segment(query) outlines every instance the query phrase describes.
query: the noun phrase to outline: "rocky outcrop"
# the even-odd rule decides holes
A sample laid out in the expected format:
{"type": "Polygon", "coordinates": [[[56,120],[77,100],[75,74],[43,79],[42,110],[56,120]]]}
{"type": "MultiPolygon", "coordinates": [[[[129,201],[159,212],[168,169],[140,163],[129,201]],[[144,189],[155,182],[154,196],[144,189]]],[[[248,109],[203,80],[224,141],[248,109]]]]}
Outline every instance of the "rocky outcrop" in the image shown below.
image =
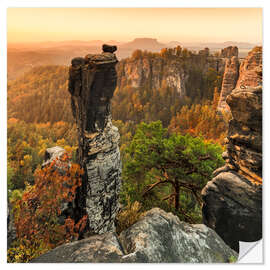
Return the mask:
{"type": "Polygon", "coordinates": [[[232,58],[234,56],[238,58],[238,47],[234,46],[231,46],[227,47],[221,50],[221,57],[226,58],[232,58]]]}
{"type": "Polygon", "coordinates": [[[142,263],[178,262],[183,263],[215,263],[228,262],[233,258],[237,258],[237,253],[230,249],[216,233],[211,229],[202,224],[192,225],[179,221],[179,218],[170,213],[167,213],[160,209],[154,208],[147,212],[140,220],[118,236],[114,233],[108,233],[101,235],[97,235],[86,239],[63,245],[33,260],[32,262],[43,263],[66,262],[64,263],[81,262],[114,262],[129,263],[133,262],[142,263]]]}
{"type": "Polygon", "coordinates": [[[74,58],[70,67],[69,90],[71,94],[71,100],[73,115],[76,120],[78,131],[78,161],[84,170],[84,174],[82,184],[77,193],[77,208],[81,215],[88,214],[88,230],[93,233],[102,233],[114,231],[114,221],[118,208],[118,197],[120,186],[121,165],[119,148],[118,146],[120,137],[117,128],[112,125],[110,106],[110,101],[113,95],[117,81],[117,76],[115,66],[118,61],[114,53],[116,46],[103,45],[103,54],[90,54],[83,58],[74,58]]]}
{"type": "Polygon", "coordinates": [[[226,161],[226,165],[215,172],[212,181],[208,182],[202,192],[204,202],[203,211],[204,223],[216,231],[229,246],[238,251],[239,246],[238,241],[250,242],[251,241],[258,241],[262,236],[262,134],[262,86],[254,87],[249,87],[245,89],[235,89],[227,98],[227,102],[230,107],[233,119],[229,123],[228,136],[226,141],[227,151],[222,155],[226,161]]]}
{"type": "MultiPolygon", "coordinates": [[[[230,49],[223,53],[227,57],[234,55],[226,60],[226,65],[223,77],[222,85],[219,103],[217,109],[223,111],[230,111],[226,101],[227,96],[231,93],[233,89],[238,88],[243,89],[247,87],[255,87],[262,84],[262,47],[256,47],[250,51],[248,55],[244,60],[240,62],[237,56],[238,52],[237,46],[236,49],[230,49]]],[[[230,48],[229,47],[223,50],[230,48]]]]}
{"type": "Polygon", "coordinates": [[[239,78],[237,82],[236,88],[249,87],[247,86],[254,87],[255,87],[262,84],[262,47],[256,47],[251,51],[249,52],[247,57],[245,59],[240,65],[239,78]]]}
{"type": "Polygon", "coordinates": [[[236,85],[239,73],[239,61],[237,56],[233,56],[232,58],[227,58],[226,61],[225,69],[223,77],[222,85],[219,102],[218,105],[218,110],[229,110],[226,100],[227,97],[235,87],[236,85]]]}

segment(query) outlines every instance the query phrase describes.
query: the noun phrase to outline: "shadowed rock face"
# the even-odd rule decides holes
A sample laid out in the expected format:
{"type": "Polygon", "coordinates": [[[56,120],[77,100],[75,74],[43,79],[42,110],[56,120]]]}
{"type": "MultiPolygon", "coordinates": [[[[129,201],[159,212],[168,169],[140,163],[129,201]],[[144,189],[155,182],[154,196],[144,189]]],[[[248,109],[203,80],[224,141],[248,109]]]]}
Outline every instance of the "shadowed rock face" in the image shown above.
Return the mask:
{"type": "Polygon", "coordinates": [[[227,244],[235,250],[238,250],[239,246],[238,241],[250,242],[251,241],[256,241],[262,238],[262,136],[262,86],[256,87],[248,87],[245,89],[235,89],[227,98],[227,102],[230,107],[233,119],[229,123],[229,128],[226,142],[227,146],[227,151],[222,155],[226,161],[226,165],[214,172],[214,178],[205,187],[202,191],[203,201],[204,199],[203,211],[204,223],[216,231],[223,239],[227,244]]]}
{"type": "Polygon", "coordinates": [[[121,165],[119,148],[118,146],[120,137],[117,128],[112,125],[110,106],[110,101],[113,96],[117,81],[117,76],[115,66],[118,61],[114,53],[117,46],[103,45],[103,53],[99,54],[90,54],[83,58],[79,57],[72,60],[69,75],[69,91],[71,95],[71,103],[73,115],[76,120],[78,131],[78,160],[85,172],[82,186],[77,193],[77,204],[79,215],[88,214],[89,227],[89,231],[95,233],[102,233],[114,230],[114,222],[115,216],[118,210],[118,197],[120,186],[121,165]]]}
{"type": "Polygon", "coordinates": [[[237,253],[230,249],[218,235],[213,230],[202,224],[192,225],[179,221],[179,218],[158,208],[154,208],[147,212],[140,220],[118,236],[113,233],[107,233],[90,237],[86,239],[63,245],[31,261],[34,262],[45,263],[52,262],[66,263],[79,262],[92,262],[151,263],[171,262],[190,263],[216,263],[229,262],[232,257],[237,258],[237,253]]]}

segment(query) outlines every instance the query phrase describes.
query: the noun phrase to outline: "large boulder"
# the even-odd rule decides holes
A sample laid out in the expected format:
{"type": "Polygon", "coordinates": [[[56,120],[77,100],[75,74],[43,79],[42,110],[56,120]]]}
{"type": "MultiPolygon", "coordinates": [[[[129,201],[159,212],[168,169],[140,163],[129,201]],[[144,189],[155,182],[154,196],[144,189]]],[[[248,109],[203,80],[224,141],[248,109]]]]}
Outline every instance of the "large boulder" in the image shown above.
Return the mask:
{"type": "Polygon", "coordinates": [[[230,249],[218,235],[213,230],[202,224],[191,225],[180,221],[179,218],[158,208],[154,208],[146,213],[139,221],[123,232],[118,236],[114,233],[107,233],[90,237],[86,239],[63,245],[31,261],[43,263],[52,262],[113,262],[130,263],[134,262],[147,263],[173,262],[186,263],[216,263],[229,262],[238,257],[237,253],[230,249]]]}
{"type": "Polygon", "coordinates": [[[214,231],[203,224],[190,224],[180,221],[179,218],[171,213],[167,213],[161,209],[155,208],[149,211],[148,211],[144,218],[142,219],[122,233],[119,238],[126,255],[122,257],[123,262],[145,262],[152,263],[169,262],[192,263],[206,263],[229,262],[229,260],[232,256],[237,257],[236,253],[232,251],[214,231]]]}
{"type": "Polygon", "coordinates": [[[36,263],[87,263],[91,262],[95,263],[102,262],[106,262],[110,263],[115,262],[120,262],[123,255],[123,253],[116,234],[112,233],[105,233],[107,234],[97,235],[78,241],[62,245],[44,254],[37,258],[32,260],[31,262],[36,263]]]}
{"type": "Polygon", "coordinates": [[[239,241],[250,242],[257,241],[262,238],[262,186],[254,184],[239,174],[232,170],[228,171],[221,171],[214,179],[207,184],[202,193],[204,201],[203,211],[204,217],[204,221],[207,225],[215,230],[230,247],[237,251],[239,250],[239,241]]]}

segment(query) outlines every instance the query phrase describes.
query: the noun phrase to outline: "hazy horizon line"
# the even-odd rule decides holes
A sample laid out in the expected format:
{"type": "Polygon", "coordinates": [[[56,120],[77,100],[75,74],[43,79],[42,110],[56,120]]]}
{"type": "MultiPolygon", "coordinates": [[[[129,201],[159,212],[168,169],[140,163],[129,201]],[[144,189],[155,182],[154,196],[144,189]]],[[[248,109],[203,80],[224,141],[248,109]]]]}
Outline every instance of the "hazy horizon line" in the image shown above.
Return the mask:
{"type": "Polygon", "coordinates": [[[206,42],[202,41],[195,41],[189,40],[181,41],[174,39],[175,40],[165,41],[159,40],[158,38],[146,37],[134,37],[136,38],[125,40],[116,40],[118,39],[113,40],[93,39],[89,40],[79,39],[72,39],[54,40],[34,41],[7,41],[7,44],[30,44],[47,43],[51,43],[70,42],[94,42],[92,41],[101,42],[105,42],[114,41],[120,43],[126,43],[131,42],[137,39],[152,39],[158,41],[156,42],[165,43],[175,42],[182,43],[199,43],[203,44],[214,43],[214,44],[227,43],[231,42],[232,43],[242,43],[257,44],[261,44],[264,42],[260,41],[254,42],[239,40],[234,40],[214,41],[210,41],[206,42]]]}

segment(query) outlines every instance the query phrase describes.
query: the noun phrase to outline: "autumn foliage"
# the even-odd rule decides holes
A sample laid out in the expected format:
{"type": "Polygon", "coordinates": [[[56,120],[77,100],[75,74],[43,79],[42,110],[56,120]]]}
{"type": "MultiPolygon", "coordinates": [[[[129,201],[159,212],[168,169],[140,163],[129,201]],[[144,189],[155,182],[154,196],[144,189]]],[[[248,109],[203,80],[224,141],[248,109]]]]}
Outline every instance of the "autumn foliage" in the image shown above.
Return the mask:
{"type": "Polygon", "coordinates": [[[86,216],[82,217],[77,223],[70,217],[65,217],[61,223],[60,217],[62,213],[61,209],[65,204],[74,202],[76,189],[81,185],[81,176],[83,171],[78,164],[72,164],[67,154],[63,154],[61,158],[55,160],[43,169],[37,169],[35,173],[35,182],[33,186],[28,185],[22,195],[22,198],[12,202],[14,219],[17,235],[17,242],[12,244],[15,247],[8,249],[8,262],[26,262],[59,245],[74,239],[78,239],[79,233],[86,227],[86,216]]]}

